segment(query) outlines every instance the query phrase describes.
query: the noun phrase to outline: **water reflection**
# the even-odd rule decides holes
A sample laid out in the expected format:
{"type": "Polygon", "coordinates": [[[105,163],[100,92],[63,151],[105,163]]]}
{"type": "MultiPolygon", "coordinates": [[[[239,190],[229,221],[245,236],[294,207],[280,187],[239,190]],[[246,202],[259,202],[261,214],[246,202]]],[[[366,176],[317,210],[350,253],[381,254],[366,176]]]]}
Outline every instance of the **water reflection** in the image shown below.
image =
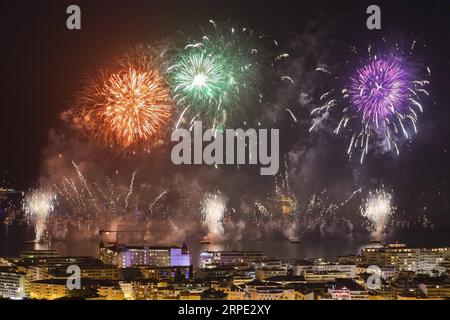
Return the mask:
{"type": "MultiPolygon", "coordinates": [[[[348,240],[344,239],[340,240],[336,239],[330,240],[306,240],[300,243],[292,243],[286,240],[273,240],[262,241],[229,241],[221,243],[202,244],[197,241],[188,241],[187,244],[190,250],[194,266],[198,266],[199,262],[200,253],[205,250],[209,250],[213,251],[222,250],[233,251],[231,250],[263,251],[268,258],[291,259],[320,258],[334,260],[337,256],[347,254],[358,254],[364,247],[377,245],[364,240],[348,240]]],[[[32,249],[35,245],[25,242],[33,237],[32,230],[9,228],[7,231],[4,226],[0,228],[0,256],[18,256],[22,250],[32,249]]],[[[71,242],[56,242],[52,243],[51,248],[56,249],[61,255],[84,256],[97,256],[99,242],[95,241],[75,241],[71,242]]],[[[403,235],[401,240],[395,239],[390,241],[396,241],[405,242],[412,246],[449,246],[448,233],[435,233],[419,236],[416,234],[409,236],[403,235]]],[[[39,245],[35,248],[48,249],[49,247],[45,245],[39,245]]],[[[165,245],[181,245],[181,243],[165,245]]]]}

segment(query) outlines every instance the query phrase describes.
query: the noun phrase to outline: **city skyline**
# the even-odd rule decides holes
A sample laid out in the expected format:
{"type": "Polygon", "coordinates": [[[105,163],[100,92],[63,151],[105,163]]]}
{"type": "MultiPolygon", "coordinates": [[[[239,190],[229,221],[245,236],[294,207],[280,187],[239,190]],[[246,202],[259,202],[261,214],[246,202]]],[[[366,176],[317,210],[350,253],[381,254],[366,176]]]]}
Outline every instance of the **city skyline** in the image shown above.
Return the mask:
{"type": "Polygon", "coordinates": [[[97,258],[85,256],[74,257],[60,256],[56,250],[25,250],[18,257],[0,258],[0,294],[1,298],[50,300],[59,299],[112,300],[330,300],[445,300],[450,298],[450,282],[447,276],[450,266],[450,247],[430,248],[412,248],[402,244],[368,245],[356,255],[340,255],[331,260],[317,258],[300,260],[268,258],[263,251],[223,251],[205,250],[200,255],[200,265],[193,268],[188,247],[137,246],[115,245],[106,246],[100,242],[97,258]]]}

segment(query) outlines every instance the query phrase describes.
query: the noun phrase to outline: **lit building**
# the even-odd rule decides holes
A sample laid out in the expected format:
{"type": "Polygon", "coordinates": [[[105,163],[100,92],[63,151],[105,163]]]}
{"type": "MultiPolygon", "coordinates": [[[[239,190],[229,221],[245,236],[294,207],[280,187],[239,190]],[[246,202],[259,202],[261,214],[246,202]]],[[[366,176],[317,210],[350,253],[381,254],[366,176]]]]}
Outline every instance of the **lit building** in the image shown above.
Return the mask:
{"type": "Polygon", "coordinates": [[[239,286],[230,286],[223,291],[226,293],[227,293],[227,300],[246,300],[246,293],[244,289],[239,286]]]}
{"type": "Polygon", "coordinates": [[[359,265],[363,263],[363,258],[359,255],[343,255],[337,257],[337,262],[340,264],[355,265],[359,265]]]}
{"type": "Polygon", "coordinates": [[[114,284],[112,285],[100,285],[97,290],[98,295],[103,299],[106,300],[124,300],[125,298],[124,293],[120,285],[114,284]]]}
{"type": "Polygon", "coordinates": [[[131,281],[127,282],[121,281],[120,286],[124,294],[124,299],[129,300],[149,300],[154,299],[156,294],[159,287],[162,287],[157,281],[141,280],[139,281],[131,281]]]}
{"type": "Polygon", "coordinates": [[[30,298],[35,299],[48,300],[52,300],[64,298],[72,296],[79,298],[83,298],[97,300],[124,300],[124,293],[119,282],[107,280],[99,280],[85,279],[81,281],[81,288],[76,290],[69,290],[66,279],[48,279],[35,281],[30,283],[30,298]]]}
{"type": "Polygon", "coordinates": [[[289,275],[283,275],[279,276],[276,276],[268,278],[265,279],[265,281],[278,283],[282,285],[282,286],[286,286],[288,285],[301,283],[302,284],[306,283],[306,282],[303,276],[289,275]]]}
{"type": "Polygon", "coordinates": [[[100,260],[104,262],[104,263],[113,264],[121,268],[127,268],[135,266],[157,266],[161,267],[176,266],[190,266],[191,264],[190,254],[186,246],[184,246],[182,248],[176,247],[138,246],[113,246],[105,247],[101,242],[99,256],[100,260]]]}
{"type": "Polygon", "coordinates": [[[0,297],[3,298],[16,299],[20,299],[24,298],[27,294],[28,289],[27,284],[26,277],[25,273],[19,272],[13,268],[7,267],[0,267],[0,297]]]}
{"type": "Polygon", "coordinates": [[[365,288],[357,283],[350,279],[338,279],[333,283],[328,285],[328,297],[324,297],[323,300],[329,298],[333,300],[369,300],[368,292],[365,288]]]}
{"type": "Polygon", "coordinates": [[[266,255],[262,252],[242,251],[203,251],[200,255],[200,265],[204,268],[209,266],[220,265],[231,265],[244,264],[249,265],[255,262],[258,262],[266,259],[266,255]]]}
{"type": "Polygon", "coordinates": [[[136,300],[136,296],[134,291],[132,282],[130,282],[120,281],[119,284],[122,290],[124,300],[136,300]]]}
{"type": "Polygon", "coordinates": [[[256,270],[256,279],[258,280],[262,280],[273,277],[280,276],[286,276],[287,274],[287,269],[285,268],[275,268],[263,267],[256,270]]]}
{"type": "Polygon", "coordinates": [[[435,270],[442,269],[438,267],[444,262],[446,258],[450,256],[450,248],[446,247],[438,248],[409,248],[404,245],[389,245],[382,247],[369,247],[362,250],[361,255],[363,258],[363,262],[368,265],[376,265],[382,267],[394,267],[400,271],[411,271],[420,274],[433,274],[435,270]]]}
{"type": "Polygon", "coordinates": [[[51,249],[49,250],[25,250],[21,252],[20,258],[25,259],[43,259],[53,257],[58,257],[59,255],[58,251],[56,250],[51,249]]]}
{"type": "Polygon", "coordinates": [[[305,271],[303,275],[306,282],[332,282],[337,280],[338,279],[348,279],[348,277],[346,273],[337,271],[305,271]]]}
{"type": "Polygon", "coordinates": [[[235,275],[237,271],[233,266],[219,266],[221,267],[207,268],[203,268],[199,269],[196,273],[196,277],[199,279],[206,280],[219,280],[228,279],[235,275]]]}
{"type": "Polygon", "coordinates": [[[202,298],[202,292],[195,292],[185,291],[181,291],[179,294],[179,300],[201,300],[202,298]]]}
{"type": "Polygon", "coordinates": [[[450,299],[450,279],[446,278],[430,278],[426,279],[422,279],[418,281],[419,285],[419,289],[423,292],[428,299],[450,299]]]}
{"type": "Polygon", "coordinates": [[[286,288],[277,283],[254,281],[245,285],[246,299],[249,300],[296,300],[296,294],[294,290],[286,288]]]}
{"type": "Polygon", "coordinates": [[[310,274],[327,272],[332,273],[332,272],[341,273],[345,274],[348,278],[355,278],[357,273],[356,271],[357,269],[356,265],[348,264],[341,264],[335,263],[325,262],[321,260],[317,260],[313,262],[309,261],[298,262],[294,265],[293,270],[294,275],[303,275],[307,272],[310,274]]]}
{"type": "Polygon", "coordinates": [[[30,283],[30,298],[34,299],[45,300],[50,300],[59,299],[65,297],[69,295],[69,290],[66,283],[66,280],[62,279],[54,279],[50,280],[42,280],[34,281],[30,283]]]}
{"type": "Polygon", "coordinates": [[[232,282],[234,285],[239,286],[252,281],[255,280],[255,275],[246,274],[248,275],[242,274],[234,274],[232,278],[232,282]]]}
{"type": "Polygon", "coordinates": [[[105,264],[101,261],[92,257],[62,257],[50,255],[51,256],[36,256],[26,255],[24,258],[18,259],[14,262],[18,270],[25,273],[28,281],[33,281],[49,279],[67,278],[67,268],[72,265],[77,265],[80,269],[82,279],[113,280],[119,279],[120,274],[116,266],[109,264],[105,264]]]}
{"type": "Polygon", "coordinates": [[[166,267],[154,266],[140,266],[139,269],[146,280],[147,279],[163,280],[172,281],[178,281],[187,280],[191,278],[193,271],[191,266],[170,266],[166,267]]]}
{"type": "MultiPolygon", "coordinates": [[[[94,265],[79,265],[80,269],[80,273],[81,279],[102,280],[119,280],[120,276],[119,270],[114,265],[100,264],[96,264],[94,265]]],[[[47,277],[45,278],[52,279],[66,279],[69,275],[66,270],[66,268],[58,268],[54,269],[47,270],[47,277]]]]}

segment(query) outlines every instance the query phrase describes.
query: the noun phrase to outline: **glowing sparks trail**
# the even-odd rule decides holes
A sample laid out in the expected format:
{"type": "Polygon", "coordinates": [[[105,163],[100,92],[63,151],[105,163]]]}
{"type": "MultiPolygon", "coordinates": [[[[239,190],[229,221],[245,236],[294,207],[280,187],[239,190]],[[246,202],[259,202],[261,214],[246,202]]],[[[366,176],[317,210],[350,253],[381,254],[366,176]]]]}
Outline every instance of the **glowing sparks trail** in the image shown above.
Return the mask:
{"type": "Polygon", "coordinates": [[[224,236],[223,218],[228,200],[222,193],[218,192],[214,194],[210,193],[206,193],[201,204],[202,222],[208,233],[206,237],[209,241],[218,241],[223,240],[224,236]]]}
{"type": "MultiPolygon", "coordinates": [[[[411,139],[413,133],[417,133],[417,125],[419,114],[423,112],[422,97],[430,95],[425,88],[430,84],[428,80],[420,79],[419,68],[414,65],[412,52],[401,51],[396,44],[394,51],[388,49],[384,54],[375,55],[372,47],[360,58],[360,66],[353,70],[346,87],[340,90],[332,90],[323,94],[320,99],[322,105],[312,110],[311,114],[314,118],[310,132],[323,120],[325,114],[337,115],[339,119],[333,133],[339,134],[345,130],[350,140],[347,152],[350,159],[355,150],[359,152],[361,164],[371,147],[375,149],[377,145],[382,145],[384,149],[393,150],[398,154],[400,142],[405,139],[411,139]]],[[[330,73],[325,68],[316,68],[319,72],[330,73]]],[[[354,49],[353,53],[358,54],[358,50],[354,49]]],[[[411,46],[411,51],[415,46],[411,46]]]]}
{"type": "Polygon", "coordinates": [[[172,107],[169,89],[157,68],[146,62],[146,56],[142,63],[123,63],[117,66],[115,71],[101,71],[98,77],[91,78],[89,82],[77,96],[75,115],[72,119],[75,125],[86,130],[100,141],[106,145],[115,145],[125,148],[133,147],[143,142],[150,141],[158,136],[168,123],[172,113],[172,107]]]}
{"type": "Polygon", "coordinates": [[[287,108],[285,108],[285,109],[291,116],[295,122],[296,124],[298,121],[291,109],[287,108]]]}
{"type": "Polygon", "coordinates": [[[132,175],[130,183],[129,190],[125,198],[125,208],[128,208],[129,203],[129,199],[133,192],[134,184],[137,171],[135,170],[132,175]]]}
{"type": "Polygon", "coordinates": [[[84,187],[88,193],[91,198],[92,196],[92,194],[87,184],[87,182],[85,178],[81,172],[77,164],[73,161],[72,162],[72,163],[74,167],[75,168],[80,180],[82,183],[84,187]]]}
{"type": "Polygon", "coordinates": [[[149,205],[149,209],[151,213],[152,211],[152,210],[155,204],[165,196],[168,192],[168,190],[166,190],[164,191],[154,199],[154,201],[149,205]]]}
{"type": "Polygon", "coordinates": [[[260,213],[261,213],[266,216],[269,216],[269,214],[267,210],[264,205],[260,202],[256,201],[255,204],[257,207],[260,213]]]}
{"type": "Polygon", "coordinates": [[[391,215],[395,210],[395,208],[392,204],[392,194],[389,193],[382,187],[373,192],[370,192],[367,198],[362,205],[360,209],[361,215],[367,218],[371,221],[374,240],[380,241],[386,224],[388,220],[391,215]]]}
{"type": "Polygon", "coordinates": [[[47,228],[47,221],[50,214],[54,209],[54,205],[56,198],[54,194],[48,191],[39,190],[35,190],[26,195],[23,206],[29,222],[33,223],[35,228],[35,232],[36,242],[39,243],[45,241],[46,234],[47,228]]]}
{"type": "Polygon", "coordinates": [[[296,196],[292,191],[289,184],[288,166],[286,156],[284,162],[284,172],[279,171],[281,172],[275,176],[275,197],[272,201],[279,206],[278,212],[279,210],[282,215],[294,215],[298,208],[298,200],[296,196]]]}
{"type": "Polygon", "coordinates": [[[360,189],[354,191],[349,197],[339,204],[339,208],[344,206],[353,199],[355,195],[362,192],[362,188],[358,188],[360,189]]]}

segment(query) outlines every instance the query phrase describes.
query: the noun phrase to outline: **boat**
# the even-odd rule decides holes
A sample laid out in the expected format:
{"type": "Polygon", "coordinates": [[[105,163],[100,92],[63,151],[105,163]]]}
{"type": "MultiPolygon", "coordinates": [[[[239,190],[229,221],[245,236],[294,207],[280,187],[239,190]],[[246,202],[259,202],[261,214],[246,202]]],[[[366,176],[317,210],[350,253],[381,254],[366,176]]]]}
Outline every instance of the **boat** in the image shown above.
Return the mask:
{"type": "Polygon", "coordinates": [[[290,239],[289,237],[289,242],[292,243],[297,244],[302,243],[301,239],[297,237],[291,237],[290,239]]]}
{"type": "Polygon", "coordinates": [[[202,239],[201,241],[200,239],[200,244],[211,244],[212,242],[210,240],[206,239],[202,239]]]}

